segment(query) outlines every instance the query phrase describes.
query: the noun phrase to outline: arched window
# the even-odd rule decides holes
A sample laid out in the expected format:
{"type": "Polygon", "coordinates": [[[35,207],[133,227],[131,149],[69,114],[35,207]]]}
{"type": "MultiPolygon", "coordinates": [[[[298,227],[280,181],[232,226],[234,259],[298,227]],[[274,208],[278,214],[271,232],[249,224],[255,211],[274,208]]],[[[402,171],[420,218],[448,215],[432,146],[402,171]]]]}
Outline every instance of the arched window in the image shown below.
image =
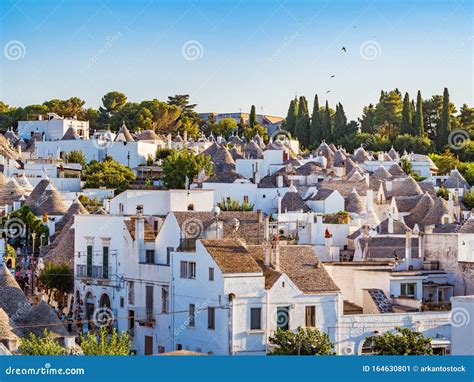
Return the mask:
{"type": "Polygon", "coordinates": [[[188,211],[194,211],[194,204],[189,204],[187,208],[188,211]]]}

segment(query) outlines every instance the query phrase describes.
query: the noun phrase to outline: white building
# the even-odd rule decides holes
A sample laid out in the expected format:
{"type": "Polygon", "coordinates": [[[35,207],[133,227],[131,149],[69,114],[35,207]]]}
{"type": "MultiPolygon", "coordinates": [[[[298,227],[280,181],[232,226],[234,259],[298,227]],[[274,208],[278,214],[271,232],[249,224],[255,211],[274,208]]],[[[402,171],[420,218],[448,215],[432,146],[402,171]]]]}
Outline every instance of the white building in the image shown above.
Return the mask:
{"type": "Polygon", "coordinates": [[[197,242],[196,253],[173,253],[173,281],[172,289],[173,309],[176,313],[172,324],[174,333],[172,345],[176,349],[184,349],[212,354],[226,355],[241,354],[265,354],[269,347],[268,338],[278,328],[294,330],[298,327],[315,327],[329,334],[335,340],[335,324],[342,305],[338,289],[314,255],[310,247],[302,246],[274,246],[273,248],[261,246],[245,246],[236,240],[205,240],[197,242]]]}
{"type": "Polygon", "coordinates": [[[181,190],[177,189],[175,190],[127,190],[110,200],[109,210],[111,214],[115,214],[132,215],[136,213],[138,206],[142,206],[144,215],[157,215],[164,216],[171,211],[211,211],[214,206],[213,190],[203,190],[199,189],[181,190]]]}
{"type": "Polygon", "coordinates": [[[29,140],[36,132],[42,135],[44,140],[49,141],[61,140],[69,129],[73,129],[78,136],[88,140],[89,136],[89,121],[82,121],[75,119],[63,118],[54,113],[48,113],[46,121],[40,116],[39,120],[23,121],[18,121],[18,136],[20,139],[29,140]]]}

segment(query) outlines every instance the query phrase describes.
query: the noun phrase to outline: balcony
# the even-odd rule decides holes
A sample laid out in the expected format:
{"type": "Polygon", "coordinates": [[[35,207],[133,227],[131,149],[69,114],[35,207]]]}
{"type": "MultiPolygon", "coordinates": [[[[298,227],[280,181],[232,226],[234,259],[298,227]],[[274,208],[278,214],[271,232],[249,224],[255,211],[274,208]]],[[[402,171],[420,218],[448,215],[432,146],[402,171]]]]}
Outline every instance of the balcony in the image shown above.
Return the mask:
{"type": "Polygon", "coordinates": [[[135,321],[141,326],[150,327],[154,327],[156,323],[156,320],[154,314],[153,308],[141,307],[140,308],[136,308],[134,309],[135,313],[135,321]]]}
{"type": "Polygon", "coordinates": [[[109,280],[112,276],[112,266],[106,267],[94,265],[88,270],[87,265],[76,265],[76,271],[75,276],[78,278],[86,278],[102,280],[109,280]]]}

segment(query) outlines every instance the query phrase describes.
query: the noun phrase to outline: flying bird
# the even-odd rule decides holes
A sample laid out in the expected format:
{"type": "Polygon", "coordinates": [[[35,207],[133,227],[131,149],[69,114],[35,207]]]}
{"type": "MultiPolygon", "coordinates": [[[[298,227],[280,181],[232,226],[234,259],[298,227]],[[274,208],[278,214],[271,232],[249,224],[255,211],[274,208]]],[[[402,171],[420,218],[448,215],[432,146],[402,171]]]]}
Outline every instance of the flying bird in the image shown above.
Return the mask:
{"type": "Polygon", "coordinates": [[[329,89],[326,93],[326,94],[330,93],[330,91],[329,89]]]}
{"type": "Polygon", "coordinates": [[[336,75],[331,75],[330,79],[331,78],[334,78],[335,76],[336,75]]]}
{"type": "Polygon", "coordinates": [[[343,46],[341,50],[345,52],[347,52],[345,47],[343,46]]]}

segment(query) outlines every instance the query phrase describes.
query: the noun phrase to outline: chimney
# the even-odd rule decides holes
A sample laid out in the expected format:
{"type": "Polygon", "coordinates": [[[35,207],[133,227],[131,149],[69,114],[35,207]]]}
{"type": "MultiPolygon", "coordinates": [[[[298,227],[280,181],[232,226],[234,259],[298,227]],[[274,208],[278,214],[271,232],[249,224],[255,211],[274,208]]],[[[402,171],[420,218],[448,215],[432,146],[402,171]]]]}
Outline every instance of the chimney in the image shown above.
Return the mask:
{"type": "Polygon", "coordinates": [[[172,143],[171,134],[168,134],[167,137],[167,148],[170,149],[172,148],[172,143]]]}
{"type": "Polygon", "coordinates": [[[277,206],[277,213],[280,214],[282,213],[282,198],[280,193],[278,193],[277,200],[278,205],[277,206]]]}
{"type": "Polygon", "coordinates": [[[254,178],[254,184],[258,184],[260,182],[259,165],[257,161],[255,165],[254,178]]]}
{"type": "Polygon", "coordinates": [[[183,134],[183,139],[186,144],[188,140],[187,132],[186,129],[183,134]]]}
{"type": "Polygon", "coordinates": [[[277,241],[274,246],[273,248],[274,252],[273,261],[273,267],[276,271],[280,271],[280,249],[278,241],[277,241]]]}
{"type": "Polygon", "coordinates": [[[405,258],[406,268],[407,270],[411,270],[413,269],[412,260],[412,231],[407,229],[406,234],[405,253],[405,258]]]}
{"type": "Polygon", "coordinates": [[[370,185],[369,178],[369,173],[365,173],[365,180],[368,187],[370,185]]]}
{"type": "Polygon", "coordinates": [[[270,232],[269,222],[270,218],[269,215],[265,215],[264,222],[264,239],[265,243],[268,243],[270,239],[270,232]]]}
{"type": "Polygon", "coordinates": [[[383,162],[384,154],[383,152],[379,152],[378,155],[378,161],[383,162]]]}
{"type": "Polygon", "coordinates": [[[271,266],[270,265],[271,249],[269,245],[266,245],[264,248],[264,265],[267,267],[271,266]]]}
{"type": "Polygon", "coordinates": [[[366,197],[367,201],[367,212],[372,212],[373,210],[373,198],[374,200],[373,194],[373,190],[369,188],[368,190],[367,188],[367,193],[366,197]]]}
{"type": "Polygon", "coordinates": [[[277,175],[277,188],[283,188],[283,176],[281,175],[277,175]]]}
{"type": "Polygon", "coordinates": [[[454,204],[453,195],[450,191],[449,193],[448,200],[448,208],[451,215],[454,216],[454,204]]]}
{"type": "Polygon", "coordinates": [[[141,262],[142,258],[142,251],[144,256],[144,242],[145,244],[144,235],[145,237],[144,230],[144,229],[143,206],[144,205],[137,205],[136,211],[135,224],[135,238],[137,245],[138,255],[141,262]]]}
{"type": "Polygon", "coordinates": [[[388,228],[387,230],[389,234],[393,234],[394,232],[394,220],[391,213],[389,213],[388,222],[388,228]]]}
{"type": "Polygon", "coordinates": [[[417,236],[418,236],[418,255],[419,259],[424,260],[424,235],[421,231],[417,236]]]}

